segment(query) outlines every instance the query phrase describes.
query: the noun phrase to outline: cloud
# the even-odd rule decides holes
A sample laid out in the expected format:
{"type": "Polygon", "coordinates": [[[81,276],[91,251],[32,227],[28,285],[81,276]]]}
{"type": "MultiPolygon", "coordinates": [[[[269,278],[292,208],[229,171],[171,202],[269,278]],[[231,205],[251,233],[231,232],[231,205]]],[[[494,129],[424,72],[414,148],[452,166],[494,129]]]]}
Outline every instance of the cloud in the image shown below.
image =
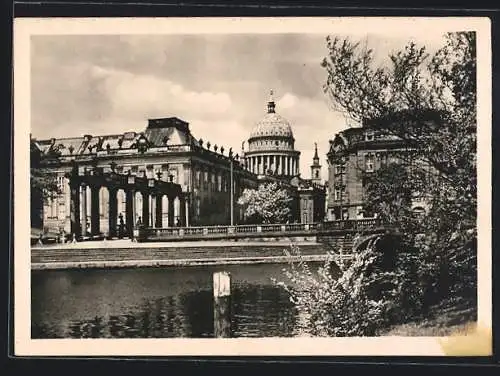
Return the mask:
{"type": "Polygon", "coordinates": [[[278,100],[277,105],[279,108],[288,109],[292,108],[297,105],[298,99],[296,96],[289,93],[285,93],[285,95],[278,100]]]}
{"type": "Polygon", "coordinates": [[[189,115],[193,117],[204,117],[211,118],[226,113],[231,106],[231,99],[228,93],[203,91],[199,92],[187,89],[180,84],[152,75],[142,74],[134,74],[126,71],[97,67],[93,67],[92,72],[93,77],[104,78],[107,95],[113,108],[114,113],[133,118],[165,116],[166,113],[177,116],[189,115]]]}

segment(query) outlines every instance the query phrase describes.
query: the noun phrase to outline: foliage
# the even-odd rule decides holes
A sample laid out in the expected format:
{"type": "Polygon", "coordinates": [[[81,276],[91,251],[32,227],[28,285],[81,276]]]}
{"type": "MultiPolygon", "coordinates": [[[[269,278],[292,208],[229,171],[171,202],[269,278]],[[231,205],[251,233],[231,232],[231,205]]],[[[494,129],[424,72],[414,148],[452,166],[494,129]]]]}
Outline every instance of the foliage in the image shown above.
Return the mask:
{"type": "Polygon", "coordinates": [[[291,218],[291,210],[290,205],[292,200],[288,191],[277,184],[273,182],[259,185],[258,189],[245,189],[238,200],[238,204],[244,208],[244,217],[247,222],[256,223],[283,223],[291,218]]]}
{"type": "Polygon", "coordinates": [[[445,45],[433,54],[411,42],[404,49],[390,55],[388,64],[376,68],[372,51],[348,39],[326,38],[330,56],[322,61],[328,77],[324,87],[336,109],[341,111],[348,117],[383,134],[395,136],[404,141],[408,148],[397,163],[388,164],[365,178],[365,202],[371,203],[369,209],[400,230],[400,241],[388,267],[379,268],[381,260],[387,257],[387,245],[373,244],[358,254],[347,268],[342,267],[340,277],[333,277],[324,266],[316,275],[304,266],[292,266],[286,273],[293,283],[284,285],[303,316],[303,328],[312,335],[372,335],[391,324],[404,323],[416,314],[427,315],[431,306],[461,295],[475,302],[477,278],[476,212],[477,200],[476,139],[476,37],[474,32],[447,33],[445,45]],[[415,216],[412,210],[413,202],[419,198],[425,202],[426,211],[420,216],[415,216]]]}
{"type": "Polygon", "coordinates": [[[60,189],[57,183],[56,175],[52,173],[46,169],[31,167],[31,177],[30,181],[32,191],[44,200],[47,200],[51,198],[55,197],[60,193],[60,189]]]}
{"type": "Polygon", "coordinates": [[[325,89],[337,107],[353,119],[363,121],[381,132],[394,135],[405,141],[412,151],[404,166],[384,168],[374,174],[366,196],[377,212],[402,229],[408,246],[418,248],[421,255],[420,278],[427,283],[426,290],[435,293],[438,300],[451,290],[470,289],[470,283],[475,283],[475,253],[477,190],[476,146],[476,36],[474,32],[446,33],[444,46],[431,55],[422,47],[410,42],[404,50],[391,54],[389,66],[374,68],[373,51],[361,48],[359,43],[353,43],[347,39],[328,38],[329,58],[322,62],[329,75],[325,89]],[[423,219],[415,220],[409,205],[416,192],[427,198],[427,210],[423,219]],[[448,280],[460,280],[459,275],[470,282],[449,286],[448,280]]]}
{"type": "Polygon", "coordinates": [[[439,179],[433,184],[425,184],[432,195],[445,191],[445,196],[461,214],[456,227],[475,222],[477,186],[476,175],[476,37],[474,32],[459,32],[446,34],[446,44],[430,57],[425,48],[410,42],[404,50],[390,55],[390,65],[374,68],[373,51],[361,48],[359,43],[354,43],[347,39],[326,38],[330,56],[321,63],[329,75],[324,90],[329,94],[335,107],[354,120],[361,121],[368,119],[369,124],[376,129],[403,139],[416,153],[412,158],[420,158],[435,170],[439,179]]]}
{"type": "MultiPolygon", "coordinates": [[[[284,270],[287,282],[273,280],[275,284],[280,286],[289,292],[291,300],[299,311],[298,334],[317,336],[373,336],[388,328],[395,322],[405,321],[418,312],[419,307],[414,300],[419,295],[418,286],[409,284],[407,278],[412,272],[405,261],[409,256],[402,252],[395,252],[388,261],[386,254],[376,245],[379,240],[375,238],[347,263],[340,261],[336,253],[329,253],[325,263],[315,271],[305,262],[301,261],[297,264],[290,262],[289,268],[284,270]],[[340,269],[336,274],[335,265],[339,265],[340,269]]],[[[300,258],[300,250],[292,245],[290,253],[300,258]]]]}

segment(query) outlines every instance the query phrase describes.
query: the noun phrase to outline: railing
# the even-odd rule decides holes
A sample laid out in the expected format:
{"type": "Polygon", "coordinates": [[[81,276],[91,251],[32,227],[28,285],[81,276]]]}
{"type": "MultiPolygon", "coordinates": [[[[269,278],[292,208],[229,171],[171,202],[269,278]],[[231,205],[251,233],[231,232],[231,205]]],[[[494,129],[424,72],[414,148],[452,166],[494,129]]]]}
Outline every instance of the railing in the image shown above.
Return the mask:
{"type": "Polygon", "coordinates": [[[342,220],[323,222],[320,227],[324,230],[340,230],[363,231],[368,230],[376,228],[380,228],[384,226],[384,223],[380,219],[374,218],[369,218],[365,219],[347,220],[342,220]]]}
{"type": "Polygon", "coordinates": [[[259,234],[277,234],[310,233],[318,228],[318,224],[312,223],[310,224],[264,224],[260,225],[212,226],[179,227],[157,228],[144,228],[140,229],[139,238],[145,240],[155,238],[167,239],[184,238],[225,238],[249,236],[263,236],[259,234]]]}
{"type": "Polygon", "coordinates": [[[303,224],[272,224],[250,225],[240,225],[230,226],[226,225],[214,226],[176,227],[158,228],[142,228],[139,232],[139,240],[180,239],[212,239],[254,237],[276,236],[297,235],[315,235],[322,232],[337,231],[346,231],[350,232],[371,230],[385,227],[380,220],[373,218],[368,219],[330,221],[328,222],[303,224]]]}

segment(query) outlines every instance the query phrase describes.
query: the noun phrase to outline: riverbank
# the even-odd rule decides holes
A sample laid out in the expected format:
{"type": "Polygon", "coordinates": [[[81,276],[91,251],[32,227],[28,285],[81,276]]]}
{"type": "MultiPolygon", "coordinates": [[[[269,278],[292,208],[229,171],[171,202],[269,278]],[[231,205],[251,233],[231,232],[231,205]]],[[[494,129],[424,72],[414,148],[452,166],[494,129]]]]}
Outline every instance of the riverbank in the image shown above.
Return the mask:
{"type": "MultiPolygon", "coordinates": [[[[264,242],[260,241],[233,242],[229,241],[207,241],[151,243],[138,243],[127,240],[116,240],[112,241],[101,241],[35,246],[31,248],[31,270],[58,269],[118,268],[217,265],[233,265],[273,263],[285,263],[299,258],[291,258],[285,255],[285,250],[289,248],[292,243],[285,241],[264,242]]],[[[303,261],[324,261],[327,254],[323,244],[312,242],[304,241],[295,243],[300,247],[303,261]]]]}
{"type": "Polygon", "coordinates": [[[417,318],[410,322],[394,326],[381,335],[386,336],[401,336],[405,337],[420,336],[439,336],[441,337],[455,335],[469,335],[474,333],[476,329],[477,311],[477,306],[475,302],[470,299],[457,298],[452,300],[443,302],[431,308],[427,316],[417,318]]]}

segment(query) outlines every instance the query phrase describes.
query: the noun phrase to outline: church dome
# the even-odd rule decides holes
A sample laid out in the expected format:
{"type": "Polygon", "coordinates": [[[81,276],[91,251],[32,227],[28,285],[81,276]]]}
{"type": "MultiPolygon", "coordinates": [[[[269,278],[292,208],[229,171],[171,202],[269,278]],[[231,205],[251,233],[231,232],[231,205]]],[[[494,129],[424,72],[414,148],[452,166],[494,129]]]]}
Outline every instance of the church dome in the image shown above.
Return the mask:
{"type": "Polygon", "coordinates": [[[250,139],[260,137],[271,137],[276,136],[280,137],[293,138],[293,134],[291,126],[289,122],[283,117],[275,112],[275,104],[272,98],[272,91],[271,93],[271,97],[268,103],[268,111],[264,117],[258,122],[250,134],[250,139]]]}

